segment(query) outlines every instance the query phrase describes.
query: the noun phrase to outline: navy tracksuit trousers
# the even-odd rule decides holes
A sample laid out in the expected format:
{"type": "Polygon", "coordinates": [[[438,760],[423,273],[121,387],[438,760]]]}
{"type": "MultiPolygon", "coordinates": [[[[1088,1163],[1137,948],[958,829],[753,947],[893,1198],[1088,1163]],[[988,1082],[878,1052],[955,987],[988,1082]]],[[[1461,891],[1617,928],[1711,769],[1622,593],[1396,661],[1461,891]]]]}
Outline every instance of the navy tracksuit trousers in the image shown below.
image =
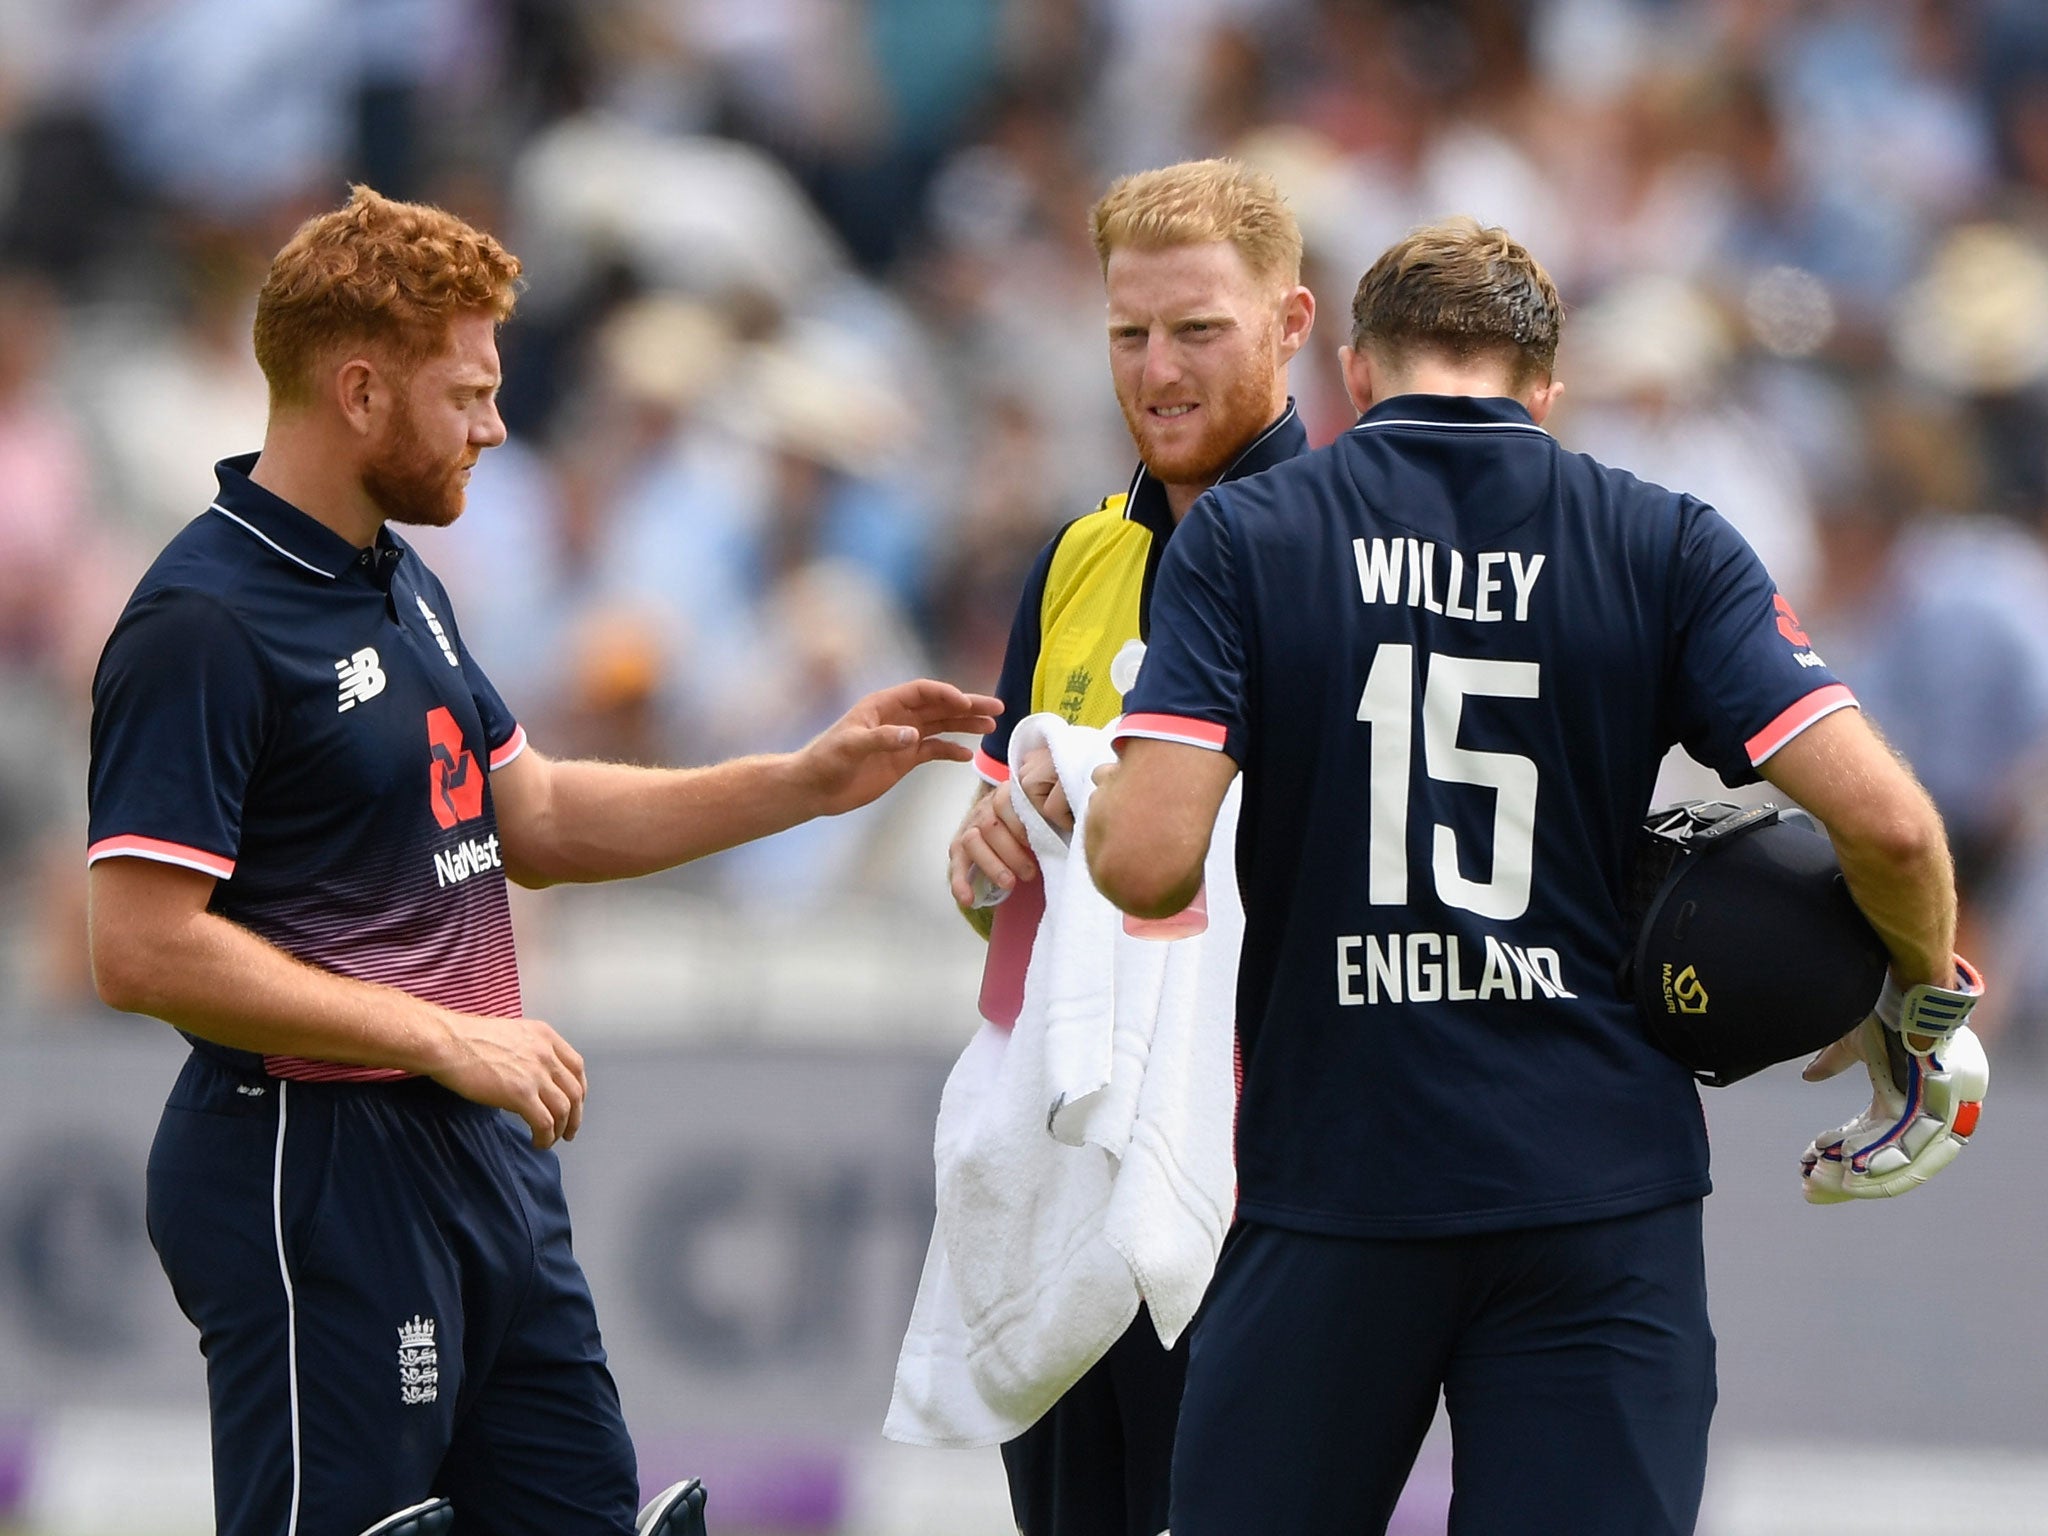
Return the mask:
{"type": "Polygon", "coordinates": [[[1369,1239],[1322,1236],[1245,1222],[1233,1232],[1195,1329],[1173,1467],[1172,1536],[1365,1536],[1385,1530],[1442,1395],[1452,1428],[1454,1464],[1449,1536],[1683,1536],[1693,1530],[1703,1490],[1709,1422],[1716,1402],[1715,1344],[1706,1309],[1700,1201],[1693,1200],[1618,1218],[1573,1225],[1433,1239],[1369,1239]]]}
{"type": "Polygon", "coordinates": [[[218,1536],[353,1536],[382,1515],[435,1494],[454,1500],[460,1536],[624,1536],[632,1531],[638,1492],[635,1463],[584,1278],[573,1255],[556,1156],[533,1148],[524,1123],[421,1079],[363,1085],[289,1082],[239,1070],[200,1049],[188,1061],[167,1103],[148,1164],[149,1231],[181,1307],[200,1332],[210,1395],[218,1536]]]}

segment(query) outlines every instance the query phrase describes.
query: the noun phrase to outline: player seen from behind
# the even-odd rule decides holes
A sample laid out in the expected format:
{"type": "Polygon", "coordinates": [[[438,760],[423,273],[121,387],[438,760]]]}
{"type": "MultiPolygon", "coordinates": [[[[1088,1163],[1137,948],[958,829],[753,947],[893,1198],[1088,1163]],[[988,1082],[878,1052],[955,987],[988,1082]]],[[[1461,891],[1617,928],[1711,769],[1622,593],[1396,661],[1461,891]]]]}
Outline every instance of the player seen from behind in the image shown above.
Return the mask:
{"type": "MultiPolygon", "coordinates": [[[[1893,1037],[1919,1051],[1921,1092],[1821,1139],[1806,1168],[1825,1194],[1888,1194],[1947,1160],[1963,1098],[1981,1095],[1983,1056],[1961,1023],[1980,984],[1952,952],[1955,906],[1949,853],[1931,802],[1833,677],[1749,546],[1707,505],[1564,451],[1542,428],[1563,387],[1552,374],[1562,306],[1542,266],[1505,232],[1460,220],[1418,231],[1383,254],[1358,286],[1343,375],[1362,420],[1331,446],[1204,496],[1178,530],[1159,573],[1150,646],[1119,749],[1091,802],[1087,856],[1099,887],[1128,912],[1171,913],[1192,895],[1225,788],[1244,773],[1237,853],[1247,923],[1237,1002],[1245,1073],[1239,1125],[1240,1214],[1195,1332],[1174,1468],[1174,1536],[1290,1536],[1384,1529],[1442,1395],[1455,1439],[1452,1533],[1640,1536],[1693,1530],[1716,1391],[1701,1245],[1708,1145],[1694,1081],[1649,1043],[1617,981],[1629,861],[1662,757],[1676,743],[1736,784],[1764,776],[1826,825],[1853,895],[1890,950],[1893,1037]]],[[[1887,1025],[1870,1023],[1823,1063],[1886,1055],[1887,1025]]]]}

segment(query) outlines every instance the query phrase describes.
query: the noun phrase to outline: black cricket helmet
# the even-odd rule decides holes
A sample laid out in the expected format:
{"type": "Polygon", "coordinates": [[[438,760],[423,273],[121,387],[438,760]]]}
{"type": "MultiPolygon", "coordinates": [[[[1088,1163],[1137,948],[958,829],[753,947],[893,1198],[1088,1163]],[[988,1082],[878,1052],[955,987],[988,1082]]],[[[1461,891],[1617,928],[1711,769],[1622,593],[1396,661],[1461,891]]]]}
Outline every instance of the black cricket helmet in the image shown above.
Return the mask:
{"type": "Polygon", "coordinates": [[[1716,801],[1689,801],[1650,813],[1639,837],[1630,895],[1631,917],[1640,916],[1636,942],[1622,974],[1650,1040],[1705,1083],[1722,1087],[1779,1062],[1814,1053],[1847,1032],[1873,1009],[1882,986],[1889,952],[1851,898],[1828,837],[1806,812],[1769,805],[1746,807],[1716,801]]]}

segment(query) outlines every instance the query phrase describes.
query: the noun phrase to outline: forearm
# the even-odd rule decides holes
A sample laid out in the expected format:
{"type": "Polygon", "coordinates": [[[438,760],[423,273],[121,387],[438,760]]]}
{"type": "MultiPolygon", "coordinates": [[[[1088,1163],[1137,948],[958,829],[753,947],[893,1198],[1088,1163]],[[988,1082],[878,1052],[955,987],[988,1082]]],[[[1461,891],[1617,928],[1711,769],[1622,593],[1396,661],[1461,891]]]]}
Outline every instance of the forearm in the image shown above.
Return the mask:
{"type": "Polygon", "coordinates": [[[1858,842],[1837,836],[1832,838],[1850,893],[1890,950],[1893,972],[1904,986],[1927,982],[1945,986],[1954,984],[1953,959],[1957,912],[1952,862],[1936,821],[1931,836],[1891,844],[1858,842]]]}
{"type": "Polygon", "coordinates": [[[555,762],[530,748],[493,772],[491,782],[502,854],[509,876],[525,886],[617,879],[655,872],[822,817],[868,805],[922,762],[969,760],[969,749],[948,735],[984,734],[994,728],[1001,701],[925,678],[866,695],[831,726],[795,753],[742,758],[704,768],[658,769],[592,762],[555,762]]]}
{"type": "Polygon", "coordinates": [[[1103,895],[1122,910],[1142,918],[1169,916],[1187,907],[1201,883],[1215,805],[1206,805],[1206,815],[1181,810],[1179,797],[1134,778],[1124,762],[1097,771],[1097,786],[1090,799],[1085,839],[1090,876],[1103,895]]]}
{"type": "Polygon", "coordinates": [[[230,920],[199,910],[157,928],[94,927],[93,963],[101,997],[115,1008],[156,1017],[199,1037],[232,1048],[428,1074],[443,1069],[456,1054],[456,1039],[448,1011],[398,989],[355,980],[306,964],[230,920]]]}
{"type": "Polygon", "coordinates": [[[523,885],[600,881],[637,876],[662,870],[792,827],[820,813],[817,793],[806,782],[794,754],[746,757],[704,768],[656,769],[589,761],[550,762],[546,793],[522,832],[504,829],[508,872],[523,885]]]}
{"type": "Polygon", "coordinates": [[[1852,897],[1886,944],[1895,976],[1903,984],[1952,984],[1956,905],[1952,862],[1939,814],[1925,790],[1858,711],[1842,710],[1815,723],[1763,765],[1764,777],[1814,814],[1827,829],[1852,897]]]}

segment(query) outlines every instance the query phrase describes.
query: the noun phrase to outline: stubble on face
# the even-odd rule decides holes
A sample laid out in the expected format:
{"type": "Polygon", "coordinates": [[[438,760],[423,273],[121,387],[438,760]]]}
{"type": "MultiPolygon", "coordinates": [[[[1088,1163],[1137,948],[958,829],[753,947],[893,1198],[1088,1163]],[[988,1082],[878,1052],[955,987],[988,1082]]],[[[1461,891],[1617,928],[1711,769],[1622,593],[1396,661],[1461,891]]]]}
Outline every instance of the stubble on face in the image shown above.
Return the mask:
{"type": "Polygon", "coordinates": [[[1128,430],[1146,470],[1163,484],[1198,485],[1214,483],[1272,419],[1274,382],[1280,368],[1277,337],[1268,333],[1259,335],[1238,367],[1227,375],[1217,396],[1200,401],[1203,428],[1192,442],[1170,446],[1167,431],[1150,415],[1148,403],[1118,382],[1118,402],[1128,430]]]}
{"type": "Polygon", "coordinates": [[[410,401],[401,393],[401,403],[386,444],[362,470],[362,489],[387,520],[410,526],[448,527],[462,515],[466,500],[465,472],[475,461],[467,444],[461,456],[451,459],[438,456],[423,437],[410,401]]]}

